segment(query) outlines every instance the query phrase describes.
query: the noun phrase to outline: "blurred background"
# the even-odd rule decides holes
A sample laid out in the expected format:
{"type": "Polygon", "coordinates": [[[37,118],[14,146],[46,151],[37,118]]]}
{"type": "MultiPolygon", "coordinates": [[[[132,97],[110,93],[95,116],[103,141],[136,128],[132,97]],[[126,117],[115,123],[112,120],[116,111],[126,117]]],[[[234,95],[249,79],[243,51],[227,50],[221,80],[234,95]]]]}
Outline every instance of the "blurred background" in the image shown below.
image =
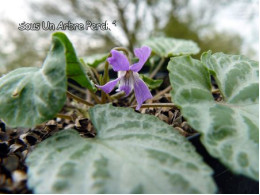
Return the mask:
{"type": "MultiPolygon", "coordinates": [[[[47,21],[53,22],[57,25],[60,21],[77,23],[89,20],[93,22],[109,22],[111,31],[64,31],[68,36],[72,42],[79,56],[89,56],[95,54],[107,52],[112,48],[116,46],[123,46],[127,47],[131,50],[135,47],[142,45],[142,41],[153,36],[163,36],[193,40],[197,42],[202,52],[209,50],[216,52],[220,51],[232,54],[242,54],[258,61],[259,9],[258,0],[58,0],[54,1],[48,0],[9,0],[7,1],[1,1],[0,12],[0,76],[8,71],[19,67],[28,66],[41,66],[51,43],[51,34],[55,31],[18,31],[19,23],[25,22],[32,23],[47,21]],[[116,25],[111,25],[112,21],[116,21],[116,25]]],[[[201,53],[195,56],[198,59],[201,53]]]]}

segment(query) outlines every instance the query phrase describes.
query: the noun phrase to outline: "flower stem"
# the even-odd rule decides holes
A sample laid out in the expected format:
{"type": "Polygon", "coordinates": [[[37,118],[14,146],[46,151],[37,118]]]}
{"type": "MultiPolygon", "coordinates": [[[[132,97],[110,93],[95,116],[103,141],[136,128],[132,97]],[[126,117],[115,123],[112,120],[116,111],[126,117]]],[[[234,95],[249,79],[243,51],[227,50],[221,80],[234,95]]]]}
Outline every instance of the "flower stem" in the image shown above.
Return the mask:
{"type": "Polygon", "coordinates": [[[130,96],[129,105],[132,105],[135,101],[135,94],[134,93],[130,96]]]}
{"type": "MultiPolygon", "coordinates": [[[[154,103],[152,104],[144,104],[140,107],[142,108],[146,108],[153,107],[153,108],[158,107],[169,107],[176,108],[177,110],[177,106],[172,103],[154,103]]],[[[137,105],[133,105],[135,106],[131,106],[131,108],[135,108],[137,105]]]]}
{"type": "Polygon", "coordinates": [[[96,103],[100,104],[101,102],[101,101],[96,94],[91,91],[89,91],[91,95],[94,99],[96,103]]]}
{"type": "Polygon", "coordinates": [[[73,84],[68,82],[68,86],[84,94],[85,96],[86,92],[84,89],[83,89],[73,84]]]}
{"type": "MultiPolygon", "coordinates": [[[[100,84],[105,85],[109,80],[109,71],[108,73],[109,69],[109,64],[106,60],[104,68],[104,74],[102,79],[102,83],[100,84]]],[[[101,102],[104,103],[106,102],[107,94],[105,92],[101,91],[101,102]]]]}
{"type": "MultiPolygon", "coordinates": [[[[95,68],[91,68],[91,69],[95,76],[98,81],[98,84],[102,85],[100,84],[102,84],[100,78],[100,76],[98,72],[95,68]]],[[[96,82],[96,84],[97,84],[97,83],[96,82]]]]}
{"type": "Polygon", "coordinates": [[[88,106],[93,106],[95,105],[91,103],[86,101],[83,99],[67,91],[67,96],[73,99],[75,99],[75,100],[88,106]]]}
{"type": "Polygon", "coordinates": [[[102,82],[102,85],[106,84],[109,80],[109,64],[106,60],[104,68],[104,74],[102,82]]]}
{"type": "Polygon", "coordinates": [[[104,104],[106,101],[106,96],[105,92],[101,90],[101,104],[104,104]]]}
{"type": "Polygon", "coordinates": [[[161,97],[161,96],[165,94],[172,89],[171,85],[169,86],[155,95],[151,100],[154,101],[161,97]]]}
{"type": "Polygon", "coordinates": [[[124,96],[125,96],[125,92],[124,91],[120,91],[122,92],[119,92],[113,95],[111,95],[111,99],[113,100],[118,99],[124,96]]]}
{"type": "Polygon", "coordinates": [[[160,69],[164,63],[165,62],[165,58],[163,57],[162,57],[158,65],[150,75],[150,78],[153,78],[157,73],[160,69]]]}
{"type": "Polygon", "coordinates": [[[109,102],[112,102],[112,100],[109,94],[108,94],[101,90],[101,104],[107,103],[106,102],[107,99],[109,102]]]}
{"type": "Polygon", "coordinates": [[[111,101],[112,103],[112,100],[109,94],[105,93],[106,97],[110,103],[111,101]]]}
{"type": "Polygon", "coordinates": [[[63,114],[56,114],[56,117],[59,118],[65,119],[73,121],[73,118],[71,116],[63,114]]]}
{"type": "MultiPolygon", "coordinates": [[[[68,86],[75,89],[76,90],[84,94],[85,96],[86,92],[84,90],[79,87],[76,86],[70,83],[68,83],[68,86]]],[[[100,103],[101,103],[101,99],[100,101],[96,94],[89,90],[90,93],[93,98],[94,98],[95,102],[100,103]]]]}
{"type": "Polygon", "coordinates": [[[115,49],[113,50],[123,51],[127,56],[128,58],[129,56],[129,52],[130,54],[129,50],[123,47],[116,47],[112,49],[115,49]]]}

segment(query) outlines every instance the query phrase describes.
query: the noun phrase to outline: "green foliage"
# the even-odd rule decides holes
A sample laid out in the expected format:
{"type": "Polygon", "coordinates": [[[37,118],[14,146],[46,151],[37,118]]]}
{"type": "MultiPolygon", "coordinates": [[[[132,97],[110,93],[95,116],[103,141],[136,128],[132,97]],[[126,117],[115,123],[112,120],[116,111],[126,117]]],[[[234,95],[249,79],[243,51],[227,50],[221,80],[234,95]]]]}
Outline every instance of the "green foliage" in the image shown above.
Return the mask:
{"type": "Polygon", "coordinates": [[[65,49],[63,44],[59,38],[55,36],[53,36],[51,49],[41,69],[33,67],[27,68],[20,68],[15,70],[0,78],[0,116],[9,126],[32,127],[54,117],[57,112],[61,109],[65,102],[66,98],[66,68],[65,49]]]}
{"type": "Polygon", "coordinates": [[[258,108],[258,90],[259,86],[258,79],[258,63],[238,55],[228,55],[221,53],[217,53],[213,55],[209,52],[203,54],[202,61],[195,60],[188,56],[172,58],[167,66],[170,73],[170,81],[173,88],[172,93],[172,99],[175,104],[181,107],[181,112],[191,126],[202,134],[201,140],[211,155],[218,158],[227,166],[232,170],[237,173],[243,174],[252,178],[258,180],[259,164],[259,143],[258,108]],[[211,91],[211,84],[209,71],[214,76],[224,100],[219,102],[214,101],[211,91]]]}
{"type": "Polygon", "coordinates": [[[152,48],[152,51],[156,54],[162,57],[167,57],[183,55],[188,54],[197,54],[200,50],[196,43],[192,41],[188,40],[179,39],[160,37],[154,37],[156,38],[152,38],[145,41],[144,44],[152,48]]]}
{"type": "Polygon", "coordinates": [[[67,67],[66,69],[67,77],[72,79],[79,83],[82,87],[86,87],[88,89],[92,91],[96,91],[96,87],[95,86],[88,77],[86,73],[85,73],[81,63],[77,56],[72,44],[65,34],[61,32],[57,32],[53,34],[53,37],[56,37],[60,39],[64,45],[66,49],[66,63],[67,67]]]}
{"type": "Polygon", "coordinates": [[[147,85],[150,89],[155,89],[159,87],[160,87],[161,83],[162,85],[163,80],[159,79],[157,80],[149,78],[149,77],[142,74],[139,74],[141,78],[147,85]]]}
{"type": "Polygon", "coordinates": [[[90,80],[82,67],[81,63],[77,57],[73,47],[66,35],[60,32],[57,32],[52,35],[53,44],[47,57],[42,67],[43,68],[23,68],[17,69],[0,78],[0,104],[1,108],[0,112],[0,116],[9,126],[32,127],[54,117],[56,113],[60,111],[66,100],[67,78],[72,78],[84,87],[85,87],[92,91],[96,90],[95,86],[90,80]]]}
{"type": "Polygon", "coordinates": [[[97,137],[85,139],[79,136],[78,132],[71,130],[64,130],[58,133],[39,144],[37,148],[31,153],[27,159],[28,171],[28,186],[33,189],[35,193],[142,193],[214,193],[216,188],[211,175],[212,171],[202,160],[190,143],[176,131],[171,127],[153,116],[135,113],[131,108],[117,108],[107,104],[93,107],[90,111],[90,116],[93,124],[97,131],[97,137]]]}
{"type": "Polygon", "coordinates": [[[105,62],[109,54],[97,54],[89,56],[86,57],[82,57],[82,58],[85,63],[86,64],[91,67],[96,68],[102,63],[105,62]]]}

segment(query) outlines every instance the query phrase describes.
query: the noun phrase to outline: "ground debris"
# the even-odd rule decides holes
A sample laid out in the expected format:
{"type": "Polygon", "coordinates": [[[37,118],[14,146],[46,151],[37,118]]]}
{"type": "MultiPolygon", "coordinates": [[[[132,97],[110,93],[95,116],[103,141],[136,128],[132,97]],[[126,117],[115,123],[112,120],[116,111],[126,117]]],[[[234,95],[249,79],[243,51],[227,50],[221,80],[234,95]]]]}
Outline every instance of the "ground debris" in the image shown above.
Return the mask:
{"type": "Polygon", "coordinates": [[[81,136],[86,137],[95,137],[96,133],[93,126],[90,121],[90,120],[86,118],[79,117],[74,121],[70,121],[63,119],[58,118],[39,125],[34,128],[30,129],[10,128],[5,126],[1,120],[0,123],[0,186],[0,193],[32,193],[32,191],[28,189],[26,185],[27,177],[27,168],[25,164],[25,160],[29,152],[32,151],[36,144],[41,142],[49,137],[55,133],[64,129],[73,128],[78,131],[81,136]]]}

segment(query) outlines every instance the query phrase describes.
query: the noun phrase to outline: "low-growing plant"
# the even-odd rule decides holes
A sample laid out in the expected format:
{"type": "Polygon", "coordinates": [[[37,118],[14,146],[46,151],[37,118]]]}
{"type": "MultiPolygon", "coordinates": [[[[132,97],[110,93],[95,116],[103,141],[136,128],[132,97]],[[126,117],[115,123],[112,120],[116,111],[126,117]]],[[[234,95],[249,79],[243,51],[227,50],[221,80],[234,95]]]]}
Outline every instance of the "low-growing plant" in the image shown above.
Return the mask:
{"type": "Polygon", "coordinates": [[[5,75],[0,78],[0,117],[9,127],[33,127],[54,118],[72,119],[72,116],[66,115],[60,113],[66,102],[66,98],[70,98],[85,106],[78,109],[83,111],[83,115],[91,121],[97,133],[94,138],[83,138],[74,129],[66,129],[62,130],[38,144],[34,150],[28,155],[26,162],[28,169],[28,187],[36,193],[215,193],[217,188],[212,176],[213,171],[196,151],[193,145],[174,128],[154,116],[134,111],[147,107],[172,107],[179,108],[183,116],[191,127],[200,133],[201,141],[210,154],[218,159],[235,173],[244,175],[258,181],[259,168],[258,102],[259,96],[258,63],[243,56],[208,52],[202,53],[201,60],[193,59],[190,55],[199,53],[198,45],[192,41],[160,37],[152,38],[144,42],[142,47],[134,49],[135,59],[127,48],[119,47],[113,48],[109,54],[101,54],[79,58],[67,36],[59,31],[52,35],[52,44],[49,52],[41,68],[19,68],[5,75]],[[151,91],[157,88],[162,84],[162,80],[152,79],[166,63],[170,78],[171,99],[172,103],[143,103],[153,97],[151,91]],[[88,91],[88,95],[92,97],[91,101],[86,100],[68,91],[68,79],[72,80],[88,91]],[[148,66],[151,62],[155,63],[151,68],[150,74],[138,74],[144,65],[148,66]],[[110,65],[119,77],[110,81],[109,74],[110,65]],[[124,101],[127,97],[130,101],[122,107],[114,106],[110,103],[124,101]],[[119,81],[119,86],[117,92],[112,91],[119,81]],[[219,96],[218,101],[214,97],[215,93],[219,96]],[[102,76],[100,70],[104,71],[102,76]]]}

